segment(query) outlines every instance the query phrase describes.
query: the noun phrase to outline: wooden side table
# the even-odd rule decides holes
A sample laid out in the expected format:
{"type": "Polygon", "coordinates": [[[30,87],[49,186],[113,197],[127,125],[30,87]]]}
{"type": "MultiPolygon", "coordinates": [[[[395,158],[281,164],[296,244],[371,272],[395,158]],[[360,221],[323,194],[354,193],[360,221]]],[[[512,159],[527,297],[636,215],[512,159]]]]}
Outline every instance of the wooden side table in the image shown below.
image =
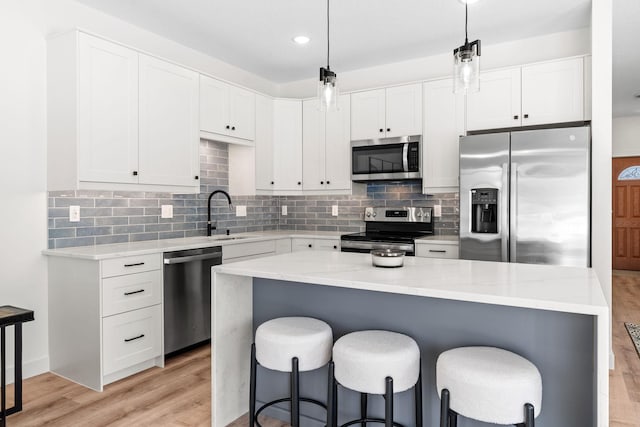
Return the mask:
{"type": "Polygon", "coordinates": [[[6,305],[0,307],[0,356],[1,360],[0,371],[0,391],[1,395],[0,412],[0,427],[6,426],[6,417],[22,410],[22,323],[34,320],[34,311],[6,305]],[[14,325],[15,339],[15,353],[14,406],[6,409],[6,327],[14,325]]]}

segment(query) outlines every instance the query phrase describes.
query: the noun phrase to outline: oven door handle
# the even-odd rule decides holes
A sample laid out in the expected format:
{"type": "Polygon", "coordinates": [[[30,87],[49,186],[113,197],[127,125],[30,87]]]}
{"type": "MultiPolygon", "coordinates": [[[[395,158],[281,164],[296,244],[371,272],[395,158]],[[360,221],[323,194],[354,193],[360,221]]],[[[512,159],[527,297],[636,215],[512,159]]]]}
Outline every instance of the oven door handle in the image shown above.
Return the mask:
{"type": "Polygon", "coordinates": [[[222,260],[222,253],[214,253],[212,254],[208,254],[188,256],[183,257],[169,258],[164,258],[164,264],[168,265],[179,264],[196,261],[207,260],[212,259],[216,259],[222,260]]]}
{"type": "Polygon", "coordinates": [[[402,157],[403,159],[403,172],[409,172],[409,163],[408,159],[409,149],[409,144],[404,142],[403,147],[402,157]]]}
{"type": "Polygon", "coordinates": [[[341,248],[348,249],[360,249],[369,251],[375,249],[396,249],[404,251],[414,253],[414,245],[412,244],[385,243],[379,242],[359,242],[341,240],[341,248]]]}

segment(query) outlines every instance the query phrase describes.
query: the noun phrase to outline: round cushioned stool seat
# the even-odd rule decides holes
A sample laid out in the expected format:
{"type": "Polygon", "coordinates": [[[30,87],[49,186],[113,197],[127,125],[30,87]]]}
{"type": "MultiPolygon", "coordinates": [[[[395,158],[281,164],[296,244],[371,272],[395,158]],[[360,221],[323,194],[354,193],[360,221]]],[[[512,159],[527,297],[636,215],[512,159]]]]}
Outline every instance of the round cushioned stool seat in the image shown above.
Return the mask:
{"type": "Polygon", "coordinates": [[[450,391],[450,408],[461,415],[475,420],[506,425],[524,423],[524,404],[533,404],[536,418],[541,411],[542,389],[541,376],[536,366],[526,359],[514,353],[501,349],[490,347],[462,347],[443,352],[438,358],[436,364],[437,387],[439,395],[444,388],[450,391]]]}
{"type": "Polygon", "coordinates": [[[346,335],[337,340],[333,348],[333,358],[335,366],[335,378],[342,386],[361,393],[380,394],[385,394],[385,380],[387,376],[393,378],[393,389],[394,393],[402,392],[414,386],[417,382],[420,370],[420,352],[417,343],[411,338],[405,335],[393,332],[376,330],[354,332],[346,335]]]}
{"type": "Polygon", "coordinates": [[[285,372],[292,372],[292,359],[297,356],[299,365],[299,372],[308,371],[320,368],[330,362],[333,339],[332,330],[328,324],[320,320],[307,317],[283,317],[270,320],[261,324],[257,329],[255,337],[256,357],[259,364],[269,369],[285,372]]]}

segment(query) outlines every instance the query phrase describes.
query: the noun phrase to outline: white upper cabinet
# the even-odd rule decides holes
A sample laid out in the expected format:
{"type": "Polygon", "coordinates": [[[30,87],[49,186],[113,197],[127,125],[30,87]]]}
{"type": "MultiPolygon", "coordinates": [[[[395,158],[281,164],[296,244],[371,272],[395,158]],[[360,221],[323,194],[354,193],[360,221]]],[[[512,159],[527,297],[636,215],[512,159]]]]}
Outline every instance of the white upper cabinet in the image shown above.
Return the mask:
{"type": "Polygon", "coordinates": [[[198,101],[199,89],[198,73],[152,57],[140,54],[140,96],[139,183],[144,184],[177,185],[186,186],[197,185],[199,181],[199,164],[198,101]]]}
{"type": "Polygon", "coordinates": [[[368,91],[355,93],[351,95],[351,140],[356,140],[380,138],[385,137],[385,89],[368,91]]]}
{"type": "Polygon", "coordinates": [[[584,58],[574,58],[569,60],[556,61],[522,67],[522,126],[579,121],[584,120],[584,58]]]}
{"type": "Polygon", "coordinates": [[[424,83],[424,122],[423,155],[423,192],[429,194],[448,192],[457,192],[459,187],[459,136],[464,135],[465,113],[465,100],[463,94],[453,94],[453,79],[440,80],[424,83]]]}
{"type": "MultiPolygon", "coordinates": [[[[255,109],[256,98],[253,92],[231,85],[204,75],[200,75],[200,128],[203,137],[215,138],[214,134],[251,141],[255,140],[255,128],[256,124],[255,109]]],[[[226,142],[234,142],[227,139],[221,139],[226,142]]]]}
{"type": "Polygon", "coordinates": [[[370,139],[422,134],[422,84],[407,85],[356,93],[351,95],[351,140],[370,139]]]}
{"type": "Polygon", "coordinates": [[[92,189],[141,190],[189,193],[199,191],[198,73],[140,53],[134,50],[79,31],[73,31],[48,40],[47,76],[48,152],[48,190],[92,189]]]}
{"type": "Polygon", "coordinates": [[[274,175],[274,135],[273,131],[274,117],[274,100],[264,96],[256,95],[256,128],[255,151],[255,168],[256,190],[274,190],[275,186],[274,175]]]}
{"type": "Polygon", "coordinates": [[[467,95],[467,130],[479,130],[561,123],[585,120],[584,58],[580,57],[547,62],[508,69],[481,73],[480,91],[467,95]]]}
{"type": "Polygon", "coordinates": [[[351,186],[350,149],[350,97],[343,96],[339,98],[338,111],[320,112],[317,99],[303,101],[303,190],[350,190],[351,186]]]}
{"type": "Polygon", "coordinates": [[[420,135],[422,132],[422,84],[415,84],[413,85],[399,86],[386,89],[386,127],[385,129],[386,137],[394,137],[412,135],[420,135]]]}
{"type": "Polygon", "coordinates": [[[78,140],[82,142],[78,147],[79,180],[84,181],[126,183],[137,183],[137,177],[132,173],[138,169],[138,53],[130,49],[81,33],[78,36],[78,140]]]}
{"type": "Polygon", "coordinates": [[[274,153],[274,190],[279,191],[302,191],[302,176],[302,100],[295,100],[275,99],[274,104],[273,133],[274,153]]]}
{"type": "Polygon", "coordinates": [[[508,128],[521,125],[521,80],[520,68],[510,69],[486,72],[480,75],[480,91],[469,93],[467,97],[467,130],[508,128]]]}

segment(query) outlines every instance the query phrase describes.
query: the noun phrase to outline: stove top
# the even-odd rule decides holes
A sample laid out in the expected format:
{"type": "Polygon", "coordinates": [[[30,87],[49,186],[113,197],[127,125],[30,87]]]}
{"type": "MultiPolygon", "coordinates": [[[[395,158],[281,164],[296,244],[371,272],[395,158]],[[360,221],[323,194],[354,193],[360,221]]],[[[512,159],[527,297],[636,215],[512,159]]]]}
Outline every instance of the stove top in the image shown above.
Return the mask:
{"type": "Polygon", "coordinates": [[[355,233],[340,236],[342,240],[355,241],[389,242],[412,243],[417,238],[423,237],[426,233],[414,232],[380,232],[376,231],[370,232],[355,233]]]}

